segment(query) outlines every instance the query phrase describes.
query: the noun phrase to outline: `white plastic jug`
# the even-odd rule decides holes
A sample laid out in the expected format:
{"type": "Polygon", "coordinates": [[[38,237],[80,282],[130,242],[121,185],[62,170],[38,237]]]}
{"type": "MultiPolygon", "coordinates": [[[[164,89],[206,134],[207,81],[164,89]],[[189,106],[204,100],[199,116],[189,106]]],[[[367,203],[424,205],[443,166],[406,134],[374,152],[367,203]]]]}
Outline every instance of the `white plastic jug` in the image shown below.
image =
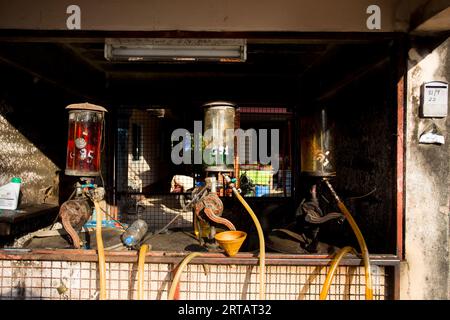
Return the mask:
{"type": "Polygon", "coordinates": [[[21,179],[17,177],[13,177],[15,178],[12,178],[10,183],[6,184],[7,185],[0,186],[0,209],[4,209],[15,210],[17,209],[21,183],[21,179]]]}

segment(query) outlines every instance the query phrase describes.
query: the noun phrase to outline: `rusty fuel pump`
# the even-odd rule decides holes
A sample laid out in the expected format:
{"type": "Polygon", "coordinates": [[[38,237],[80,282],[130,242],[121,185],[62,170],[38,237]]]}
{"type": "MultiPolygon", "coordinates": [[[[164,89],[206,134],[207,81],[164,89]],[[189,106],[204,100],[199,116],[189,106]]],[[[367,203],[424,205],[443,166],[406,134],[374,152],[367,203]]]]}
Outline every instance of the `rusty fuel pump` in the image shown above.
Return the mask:
{"type": "Polygon", "coordinates": [[[103,216],[103,212],[98,212],[95,208],[94,202],[99,203],[99,208],[106,213],[106,203],[103,199],[105,194],[105,189],[94,184],[95,177],[101,176],[101,155],[102,141],[104,129],[104,116],[107,111],[104,107],[88,103],[82,103],[78,104],[72,104],[66,107],[69,112],[68,137],[65,175],[80,177],[75,186],[75,190],[72,194],[71,198],[62,204],[60,209],[59,216],[63,226],[69,235],[75,248],[80,248],[81,242],[78,233],[88,220],[96,221],[96,214],[103,216]]]}
{"type": "MultiPolygon", "coordinates": [[[[302,225],[307,240],[305,248],[312,253],[316,250],[318,233],[320,224],[333,219],[337,219],[342,222],[346,219],[349,223],[358,241],[365,268],[365,280],[366,300],[373,300],[373,293],[369,254],[367,246],[360,230],[349,211],[336,193],[329,181],[330,178],[335,176],[333,155],[333,127],[328,120],[325,108],[320,108],[310,116],[301,119],[301,161],[302,175],[309,184],[309,198],[302,201],[297,211],[297,223],[302,225]],[[341,212],[324,214],[319,206],[317,192],[318,186],[323,182],[330,191],[338,207],[341,212]]],[[[326,278],[323,288],[320,295],[320,299],[326,299],[330,285],[334,275],[336,268],[341,260],[348,252],[352,252],[356,253],[356,250],[348,246],[339,250],[336,254],[326,278]]]]}

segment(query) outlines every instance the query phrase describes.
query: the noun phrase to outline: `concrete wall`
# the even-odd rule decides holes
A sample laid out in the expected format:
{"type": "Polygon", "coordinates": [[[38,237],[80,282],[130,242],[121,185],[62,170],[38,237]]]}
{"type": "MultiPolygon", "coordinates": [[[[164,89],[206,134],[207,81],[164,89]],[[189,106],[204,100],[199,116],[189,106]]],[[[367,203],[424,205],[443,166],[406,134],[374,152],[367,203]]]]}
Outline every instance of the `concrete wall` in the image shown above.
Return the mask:
{"type": "Polygon", "coordinates": [[[449,172],[450,146],[448,133],[450,126],[449,117],[434,121],[445,137],[445,145],[429,145],[419,144],[418,140],[420,135],[432,120],[419,118],[420,88],[423,82],[434,80],[450,82],[450,37],[431,51],[431,45],[420,46],[413,43],[413,47],[409,52],[407,83],[406,138],[406,184],[405,223],[405,261],[402,265],[401,272],[401,299],[450,299],[449,270],[450,266],[449,253],[449,195],[450,177],[449,172]]]}
{"type": "MultiPolygon", "coordinates": [[[[313,0],[249,0],[245,1],[233,0],[195,0],[189,1],[171,0],[154,0],[146,1],[138,0],[118,1],[104,0],[98,1],[80,0],[74,1],[62,0],[44,0],[37,2],[28,0],[8,1],[1,0],[0,5],[0,29],[22,29],[67,30],[66,21],[70,15],[66,13],[68,5],[76,4],[80,7],[81,15],[80,26],[82,30],[156,31],[161,30],[208,31],[342,31],[369,32],[365,22],[369,16],[366,12],[369,5],[378,5],[381,10],[381,30],[372,30],[386,32],[397,31],[400,25],[404,30],[405,25],[396,23],[399,15],[396,11],[402,1],[396,0],[313,0]]],[[[419,2],[408,0],[408,3],[419,2]]],[[[410,8],[409,5],[402,11],[410,8]]]]}

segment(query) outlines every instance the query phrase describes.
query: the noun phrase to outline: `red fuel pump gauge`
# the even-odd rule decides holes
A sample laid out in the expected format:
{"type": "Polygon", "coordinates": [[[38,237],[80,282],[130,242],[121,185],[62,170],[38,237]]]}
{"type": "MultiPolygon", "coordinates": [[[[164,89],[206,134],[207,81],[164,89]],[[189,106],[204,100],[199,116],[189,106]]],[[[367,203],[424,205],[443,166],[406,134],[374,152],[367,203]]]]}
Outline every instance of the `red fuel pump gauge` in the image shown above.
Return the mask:
{"type": "Polygon", "coordinates": [[[69,111],[69,124],[67,150],[66,165],[65,174],[72,176],[82,176],[84,177],[100,175],[101,153],[101,146],[104,122],[104,113],[108,111],[103,107],[87,103],[73,104],[66,107],[69,111]]]}

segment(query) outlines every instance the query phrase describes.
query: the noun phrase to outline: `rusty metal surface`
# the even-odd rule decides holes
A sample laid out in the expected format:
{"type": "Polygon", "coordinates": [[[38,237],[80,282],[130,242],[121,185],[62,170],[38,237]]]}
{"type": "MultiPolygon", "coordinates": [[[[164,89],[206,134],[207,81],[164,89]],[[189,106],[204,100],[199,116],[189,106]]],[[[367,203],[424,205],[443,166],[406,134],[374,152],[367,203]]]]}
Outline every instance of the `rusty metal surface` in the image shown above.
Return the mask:
{"type": "Polygon", "coordinates": [[[211,192],[206,195],[200,199],[200,200],[195,206],[195,213],[200,220],[205,220],[200,213],[204,212],[208,219],[216,223],[224,225],[229,229],[235,231],[236,229],[234,225],[230,221],[226,219],[221,217],[224,207],[222,202],[216,193],[211,192]]]}
{"type": "Polygon", "coordinates": [[[72,239],[73,245],[76,249],[80,248],[80,239],[78,235],[78,232],[87,221],[91,215],[92,211],[87,199],[86,197],[81,199],[76,199],[67,201],[62,204],[60,210],[59,215],[63,226],[72,239]]]}
{"type": "Polygon", "coordinates": [[[397,206],[396,211],[396,222],[397,226],[396,235],[397,256],[401,259],[403,259],[403,223],[404,201],[404,98],[404,75],[399,80],[397,86],[397,142],[396,165],[396,202],[397,206]]]}
{"type": "MultiPolygon", "coordinates": [[[[39,249],[24,253],[18,252],[9,252],[0,248],[0,260],[44,260],[83,261],[87,262],[98,261],[96,250],[66,249],[39,249]]],[[[326,265],[331,262],[332,257],[328,255],[304,255],[268,253],[266,256],[266,265],[326,265]]],[[[221,253],[204,253],[202,256],[194,259],[192,263],[233,264],[239,264],[258,265],[258,257],[257,253],[239,253],[234,257],[231,258],[221,253]]],[[[146,262],[163,263],[179,263],[190,252],[175,252],[151,251],[146,254],[146,262]]],[[[107,262],[137,262],[138,255],[137,251],[106,251],[105,253],[107,262]]],[[[373,265],[397,266],[400,262],[398,258],[393,255],[371,255],[371,261],[373,265]]],[[[362,259],[355,257],[353,258],[343,258],[341,265],[362,265],[362,259]]]]}

